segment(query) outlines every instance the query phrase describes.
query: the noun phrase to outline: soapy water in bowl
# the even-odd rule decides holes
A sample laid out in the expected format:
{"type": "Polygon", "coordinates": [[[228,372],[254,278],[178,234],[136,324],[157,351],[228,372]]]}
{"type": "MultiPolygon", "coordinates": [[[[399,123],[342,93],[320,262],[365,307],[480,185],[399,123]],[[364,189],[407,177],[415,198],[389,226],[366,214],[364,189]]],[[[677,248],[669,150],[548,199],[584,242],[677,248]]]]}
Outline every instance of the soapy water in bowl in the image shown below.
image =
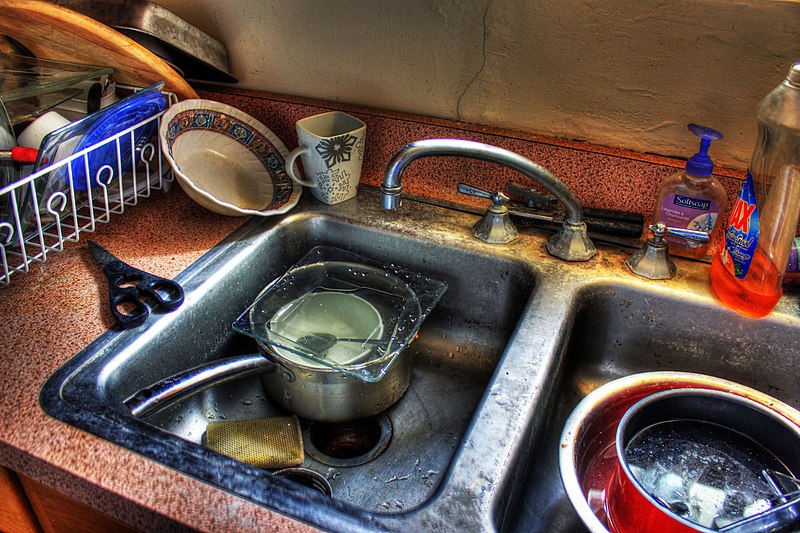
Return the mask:
{"type": "Polygon", "coordinates": [[[712,423],[689,420],[674,420],[649,426],[634,436],[625,448],[625,459],[637,481],[654,497],[682,517],[701,526],[715,530],[770,509],[776,494],[764,473],[766,469],[783,472],[787,470],[776,457],[750,438],[732,430],[712,423]]]}

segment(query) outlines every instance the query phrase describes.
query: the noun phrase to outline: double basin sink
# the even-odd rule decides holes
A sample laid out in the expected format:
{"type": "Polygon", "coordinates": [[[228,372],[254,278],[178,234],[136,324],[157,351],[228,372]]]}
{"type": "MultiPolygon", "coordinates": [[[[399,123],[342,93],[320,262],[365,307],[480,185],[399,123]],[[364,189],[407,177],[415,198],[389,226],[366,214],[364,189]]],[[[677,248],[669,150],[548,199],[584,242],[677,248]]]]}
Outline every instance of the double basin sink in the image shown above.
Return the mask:
{"type": "Polygon", "coordinates": [[[331,207],[305,201],[285,217],[250,220],[176,278],[186,289],[186,302],[175,312],[153,315],[143,326],[127,331],[109,330],[55,373],[41,391],[40,402],[50,415],[175,469],[293,518],[329,530],[580,531],[583,527],[562,489],[557,460],[560,431],[569,413],[586,394],[612,379],[639,372],[665,370],[697,372],[737,381],[800,408],[800,392],[796,380],[800,349],[800,312],[796,295],[784,296],[778,312],[762,320],[745,319],[721,307],[707,289],[707,265],[681,263],[687,274],[672,282],[649,282],[633,276],[622,263],[632,250],[600,244],[600,254],[587,263],[567,263],[548,256],[543,247],[547,235],[532,230],[508,245],[487,245],[471,236],[476,216],[407,199],[397,212],[382,211],[376,194],[367,190],[349,202],[331,207]],[[233,331],[230,325],[267,285],[315,246],[336,246],[387,264],[394,263],[448,283],[448,289],[407,350],[415,359],[410,387],[401,400],[382,414],[355,423],[323,424],[301,420],[306,457],[303,467],[325,478],[332,496],[301,474],[286,480],[203,447],[204,430],[211,421],[254,419],[288,414],[267,395],[257,375],[215,386],[146,418],[133,417],[123,403],[131,394],[167,376],[214,359],[255,352],[255,341],[233,331]]]}

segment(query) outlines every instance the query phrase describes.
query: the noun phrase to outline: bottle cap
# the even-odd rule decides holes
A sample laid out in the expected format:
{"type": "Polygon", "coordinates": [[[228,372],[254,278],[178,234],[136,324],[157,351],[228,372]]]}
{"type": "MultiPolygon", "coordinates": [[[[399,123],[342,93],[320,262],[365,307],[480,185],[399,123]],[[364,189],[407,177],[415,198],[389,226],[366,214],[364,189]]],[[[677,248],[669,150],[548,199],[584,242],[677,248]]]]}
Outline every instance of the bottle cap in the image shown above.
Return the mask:
{"type": "Polygon", "coordinates": [[[708,151],[712,140],[719,140],[723,139],[723,135],[719,131],[693,123],[688,125],[688,129],[701,139],[700,148],[698,152],[688,159],[686,166],[686,170],[689,174],[702,177],[710,176],[713,173],[714,163],[708,155],[708,151]]]}

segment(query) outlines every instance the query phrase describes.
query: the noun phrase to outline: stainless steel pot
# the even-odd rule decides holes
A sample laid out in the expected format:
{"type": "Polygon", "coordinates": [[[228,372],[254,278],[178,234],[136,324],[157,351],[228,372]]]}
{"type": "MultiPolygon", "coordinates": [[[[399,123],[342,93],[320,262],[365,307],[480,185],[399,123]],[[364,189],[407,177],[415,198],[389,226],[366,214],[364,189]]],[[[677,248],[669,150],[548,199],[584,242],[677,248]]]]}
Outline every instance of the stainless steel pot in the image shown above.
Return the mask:
{"type": "Polygon", "coordinates": [[[169,377],[134,394],[124,402],[135,416],[144,416],[215,385],[259,372],[267,392],[279,404],[292,413],[311,420],[326,422],[342,422],[375,415],[387,409],[401,398],[409,386],[413,363],[411,353],[395,351],[406,343],[424,318],[417,295],[408,284],[385,270],[359,263],[336,261],[319,261],[291,269],[284,277],[267,286],[258,296],[253,304],[234,324],[234,329],[255,339],[262,354],[234,357],[210,362],[169,377]],[[303,350],[327,361],[329,366],[300,355],[303,350]],[[395,350],[385,350],[390,344],[395,350]]]}
{"type": "Polygon", "coordinates": [[[387,409],[401,398],[409,386],[413,364],[412,354],[401,352],[381,380],[374,382],[367,382],[326,367],[306,365],[288,360],[259,346],[266,353],[231,357],[212,361],[184,371],[164,379],[131,395],[124,403],[131,411],[134,416],[143,417],[152,414],[188,397],[219,384],[260,373],[266,390],[275,401],[294,414],[311,420],[327,422],[341,422],[371,416],[387,409]]]}
{"type": "Polygon", "coordinates": [[[401,352],[385,374],[379,381],[369,382],[344,374],[337,370],[325,367],[305,365],[293,361],[289,361],[277,354],[268,353],[267,357],[277,366],[276,371],[263,374],[262,380],[267,391],[274,400],[291,412],[310,420],[330,422],[340,422],[372,416],[386,410],[401,398],[409,386],[414,359],[410,353],[401,352]]]}

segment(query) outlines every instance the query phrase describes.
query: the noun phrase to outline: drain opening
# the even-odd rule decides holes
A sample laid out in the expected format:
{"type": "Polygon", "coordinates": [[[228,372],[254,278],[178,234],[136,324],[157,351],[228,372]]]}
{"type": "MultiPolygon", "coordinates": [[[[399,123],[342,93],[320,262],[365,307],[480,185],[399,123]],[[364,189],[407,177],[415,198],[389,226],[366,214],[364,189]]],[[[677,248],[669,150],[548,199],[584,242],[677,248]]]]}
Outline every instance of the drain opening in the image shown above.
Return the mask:
{"type": "Polygon", "coordinates": [[[318,491],[328,496],[332,496],[332,489],[330,484],[326,478],[317,472],[306,468],[286,468],[274,472],[275,476],[281,477],[318,491]]]}
{"type": "Polygon", "coordinates": [[[378,457],[387,447],[392,436],[393,430],[391,422],[385,413],[375,416],[347,422],[335,423],[311,422],[304,429],[304,444],[306,448],[306,453],[323,464],[342,467],[357,466],[371,461],[378,457]]]}

